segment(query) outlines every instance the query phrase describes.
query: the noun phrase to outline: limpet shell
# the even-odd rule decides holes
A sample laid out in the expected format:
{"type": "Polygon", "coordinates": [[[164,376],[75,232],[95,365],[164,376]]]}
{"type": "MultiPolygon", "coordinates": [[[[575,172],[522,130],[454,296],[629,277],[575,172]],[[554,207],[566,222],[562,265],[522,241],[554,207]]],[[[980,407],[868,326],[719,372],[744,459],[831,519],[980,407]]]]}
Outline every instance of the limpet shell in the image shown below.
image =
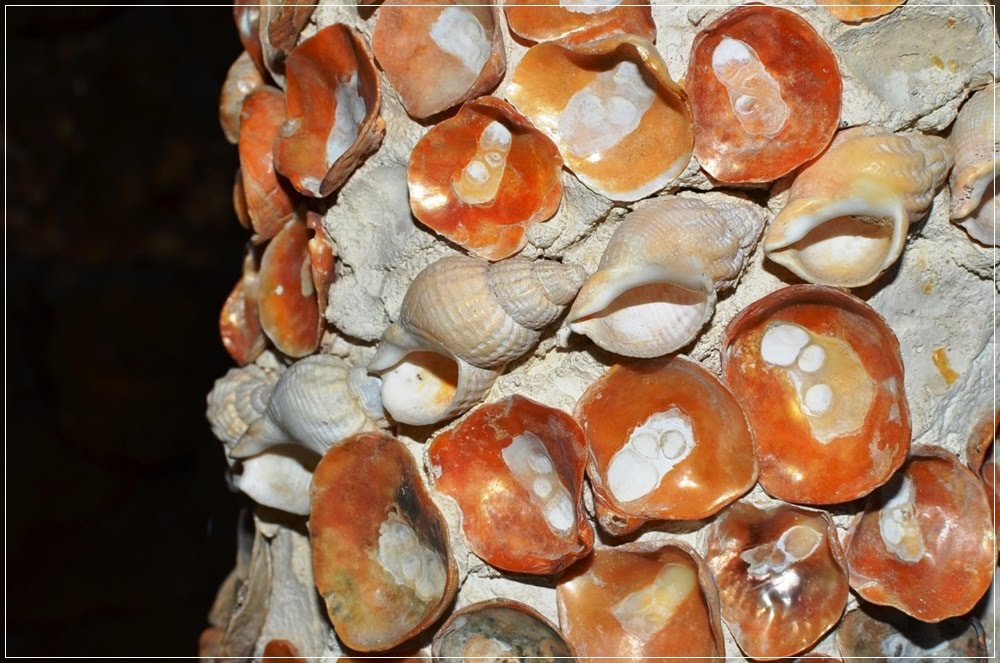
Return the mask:
{"type": "Polygon", "coordinates": [[[651,42],[655,40],[655,28],[649,0],[560,0],[554,4],[551,0],[505,0],[504,7],[508,24],[512,32],[524,39],[536,42],[571,39],[577,42],[617,33],[633,34],[651,42]]]}
{"type": "Polygon", "coordinates": [[[315,351],[319,344],[322,329],[315,287],[312,277],[311,264],[307,246],[307,228],[302,220],[294,218],[269,242],[262,257],[259,275],[259,311],[262,330],[280,351],[292,357],[303,357],[315,351]]]}

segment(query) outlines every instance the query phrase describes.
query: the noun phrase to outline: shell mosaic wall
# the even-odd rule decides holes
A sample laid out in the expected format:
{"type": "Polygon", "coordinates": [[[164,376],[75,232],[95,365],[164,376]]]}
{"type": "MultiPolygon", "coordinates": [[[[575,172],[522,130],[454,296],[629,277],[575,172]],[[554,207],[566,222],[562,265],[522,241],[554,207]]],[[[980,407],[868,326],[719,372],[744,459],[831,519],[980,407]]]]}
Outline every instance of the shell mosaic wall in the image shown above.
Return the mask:
{"type": "Polygon", "coordinates": [[[220,124],[240,155],[232,203],[248,237],[241,277],[219,315],[222,342],[238,366],[219,379],[208,397],[208,418],[230,465],[229,482],[256,505],[240,525],[236,567],[220,589],[200,642],[201,656],[439,659],[744,659],[986,656],[994,644],[991,586],[995,573],[995,348],[997,31],[989,4],[830,2],[732,6],[584,0],[480,2],[386,0],[380,4],[238,3],[233,16],[243,47],[221,89],[220,124]]]}

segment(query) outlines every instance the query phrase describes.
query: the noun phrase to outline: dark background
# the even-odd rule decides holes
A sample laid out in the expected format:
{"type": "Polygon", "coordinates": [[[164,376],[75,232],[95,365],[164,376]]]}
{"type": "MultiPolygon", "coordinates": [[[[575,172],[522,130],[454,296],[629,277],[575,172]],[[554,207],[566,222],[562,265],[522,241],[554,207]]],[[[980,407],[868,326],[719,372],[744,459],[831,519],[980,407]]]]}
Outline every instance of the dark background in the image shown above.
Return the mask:
{"type": "Polygon", "coordinates": [[[222,450],[204,418],[205,397],[215,379],[233,365],[218,340],[217,319],[222,303],[239,276],[245,232],[236,221],[229,202],[238,153],[218,129],[217,97],[229,65],[241,51],[229,7],[202,9],[160,8],[7,8],[6,444],[6,652],[11,655],[193,655],[215,590],[233,564],[239,498],[226,490],[222,450]]]}

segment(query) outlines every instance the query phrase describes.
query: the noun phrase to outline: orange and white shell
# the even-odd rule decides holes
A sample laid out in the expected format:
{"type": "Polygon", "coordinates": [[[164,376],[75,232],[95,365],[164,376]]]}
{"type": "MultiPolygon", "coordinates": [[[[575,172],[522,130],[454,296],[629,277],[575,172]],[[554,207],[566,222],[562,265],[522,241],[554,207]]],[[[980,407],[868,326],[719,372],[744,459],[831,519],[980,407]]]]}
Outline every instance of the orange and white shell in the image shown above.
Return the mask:
{"type": "Polygon", "coordinates": [[[627,215],[610,240],[597,270],[584,284],[567,317],[570,330],[587,336],[605,350],[631,357],[654,357],[674,352],[691,342],[708,321],[714,311],[716,291],[734,285],[758,239],[764,224],[763,209],[735,197],[720,202],[671,196],[655,199],[627,215]]]}
{"type": "Polygon", "coordinates": [[[226,300],[220,313],[219,323],[220,335],[224,347],[231,357],[241,366],[248,364],[256,359],[266,347],[266,338],[260,325],[258,307],[259,281],[252,250],[248,251],[244,259],[243,274],[226,300]]]}
{"type": "Polygon", "coordinates": [[[634,201],[655,193],[679,176],[690,160],[694,138],[686,92],[670,78],[664,61],[650,41],[631,35],[617,35],[583,43],[543,43],[530,48],[515,69],[506,92],[507,99],[556,143],[568,168],[590,189],[612,200],[634,201]]]}
{"type": "Polygon", "coordinates": [[[308,244],[306,223],[297,218],[292,218],[268,244],[262,256],[259,274],[259,294],[258,307],[262,329],[278,350],[291,357],[303,357],[315,351],[319,344],[322,330],[322,317],[318,309],[317,294],[313,279],[308,244]]]}
{"type": "Polygon", "coordinates": [[[405,0],[386,0],[378,10],[372,37],[372,46],[376,59],[408,113],[418,119],[423,119],[488,92],[498,84],[506,68],[500,13],[491,0],[476,5],[458,0],[430,0],[415,6],[405,0]]]}
{"type": "Polygon", "coordinates": [[[818,5],[823,6],[825,10],[842,22],[851,23],[858,23],[871,19],[875,19],[893,12],[896,8],[904,4],[906,0],[817,0],[818,5]]]}
{"type": "Polygon", "coordinates": [[[997,129],[1000,119],[997,109],[997,103],[1000,99],[1000,87],[995,83],[987,88],[976,93],[967,101],[958,114],[949,139],[954,150],[955,164],[950,180],[952,196],[951,203],[951,218],[964,228],[974,239],[987,245],[996,246],[996,215],[998,208],[995,176],[1000,157],[1000,140],[997,136],[997,129]]]}
{"type": "Polygon", "coordinates": [[[944,138],[919,134],[871,134],[861,127],[840,133],[829,150],[802,170],[792,183],[786,203],[765,234],[764,247],[767,257],[810,283],[852,288],[869,284],[894,263],[902,253],[910,225],[923,219],[952,164],[952,150],[944,138]]]}
{"type": "Polygon", "coordinates": [[[528,352],[540,339],[542,330],[557,319],[577,294],[585,275],[581,267],[544,260],[533,261],[516,257],[494,263],[466,256],[452,256],[436,261],[419,273],[409,288],[402,303],[398,321],[387,328],[368,370],[382,375],[382,406],[398,422],[419,425],[430,424],[461,414],[484,398],[506,363],[528,352]]]}
{"type": "Polygon", "coordinates": [[[411,210],[420,222],[478,256],[497,261],[515,254],[525,246],[527,232],[533,224],[549,219],[558,210],[562,196],[562,160],[553,142],[507,103],[492,97],[481,97],[463,105],[457,115],[434,126],[416,145],[411,155],[407,173],[411,210]]]}
{"type": "Polygon", "coordinates": [[[584,41],[617,33],[633,34],[651,42],[655,40],[655,28],[649,0],[560,0],[554,3],[550,0],[506,0],[503,6],[511,32],[524,39],[536,42],[560,40],[584,41]]]}
{"type": "Polygon", "coordinates": [[[220,123],[227,140],[233,144],[237,144],[239,140],[240,120],[244,99],[252,92],[265,84],[264,78],[257,68],[250,55],[245,50],[234,62],[228,71],[220,96],[219,109],[220,123]]]}
{"type": "Polygon", "coordinates": [[[435,662],[481,663],[487,661],[513,663],[519,661],[545,661],[553,663],[572,663],[576,661],[576,652],[566,641],[556,626],[529,605],[503,598],[498,598],[472,604],[454,612],[441,628],[432,641],[432,655],[435,662]]]}

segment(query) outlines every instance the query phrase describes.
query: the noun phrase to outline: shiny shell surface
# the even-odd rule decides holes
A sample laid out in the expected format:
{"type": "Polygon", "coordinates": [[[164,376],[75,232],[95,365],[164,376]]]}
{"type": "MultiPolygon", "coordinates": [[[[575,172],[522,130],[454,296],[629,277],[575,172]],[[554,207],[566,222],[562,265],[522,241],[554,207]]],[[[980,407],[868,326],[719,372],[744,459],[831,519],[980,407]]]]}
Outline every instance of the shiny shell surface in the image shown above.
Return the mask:
{"type": "Polygon", "coordinates": [[[252,254],[248,253],[244,260],[244,268],[242,276],[224,303],[219,320],[220,337],[226,350],[236,363],[242,366],[253,361],[266,348],[266,339],[260,324],[258,309],[258,278],[252,254]]]}
{"type": "Polygon", "coordinates": [[[987,653],[983,628],[977,619],[953,619],[931,625],[907,617],[893,610],[867,604],[846,614],[837,628],[837,642],[839,650],[847,663],[863,663],[867,661],[882,663],[902,659],[910,663],[931,663],[935,661],[986,657],[987,653]]]}
{"type": "Polygon", "coordinates": [[[616,33],[633,34],[649,41],[655,41],[655,28],[648,0],[611,0],[606,2],[597,0],[560,0],[554,3],[549,0],[508,0],[503,4],[510,30],[523,39],[538,42],[561,40],[583,41],[616,33]]]}
{"type": "Polygon", "coordinates": [[[883,16],[892,12],[898,7],[905,3],[905,0],[817,0],[818,5],[823,6],[825,10],[838,19],[847,23],[858,23],[883,16]]]}
{"type": "Polygon", "coordinates": [[[233,144],[237,144],[239,139],[240,118],[244,99],[251,92],[264,85],[265,81],[248,53],[244,51],[234,62],[229,69],[221,91],[219,106],[220,123],[227,140],[233,144]]]}
{"type": "Polygon", "coordinates": [[[261,326],[268,337],[280,351],[292,357],[302,357],[315,351],[320,341],[322,320],[318,308],[316,292],[312,277],[306,226],[300,219],[292,219],[270,242],[263,253],[259,275],[259,310],[261,326]]]}

